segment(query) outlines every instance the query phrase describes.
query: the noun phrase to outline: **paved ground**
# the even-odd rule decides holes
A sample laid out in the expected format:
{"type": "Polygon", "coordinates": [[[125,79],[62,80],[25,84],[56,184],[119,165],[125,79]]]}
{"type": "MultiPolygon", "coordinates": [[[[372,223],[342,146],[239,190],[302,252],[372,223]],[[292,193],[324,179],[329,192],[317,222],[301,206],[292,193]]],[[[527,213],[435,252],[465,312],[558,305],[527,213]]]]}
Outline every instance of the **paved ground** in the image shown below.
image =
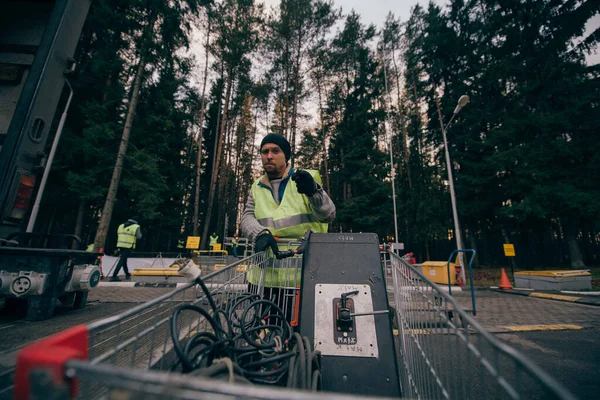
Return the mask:
{"type": "Polygon", "coordinates": [[[103,286],[99,286],[89,293],[88,302],[113,303],[142,303],[170,292],[175,288],[134,287],[103,286]]]}
{"type": "Polygon", "coordinates": [[[135,305],[131,303],[110,303],[102,304],[92,301],[85,309],[75,310],[57,307],[54,317],[48,320],[35,322],[22,320],[23,315],[5,310],[0,311],[0,347],[0,399],[11,399],[12,378],[18,350],[31,342],[64,330],[76,325],[88,323],[123,311],[135,305]]]}
{"type": "MultiPolygon", "coordinates": [[[[477,316],[474,318],[486,329],[495,333],[510,331],[510,327],[522,325],[547,325],[570,324],[579,325],[585,328],[600,327],[600,307],[584,305],[530,297],[516,296],[490,291],[475,291],[477,316]]],[[[464,309],[471,309],[471,300],[469,291],[468,292],[452,293],[464,309]]]]}
{"type": "MultiPolygon", "coordinates": [[[[488,331],[495,333],[494,337],[516,349],[519,354],[527,357],[562,384],[578,398],[597,398],[600,391],[600,307],[539,298],[512,295],[486,290],[475,291],[477,315],[473,318],[488,331]]],[[[465,387],[463,398],[485,398],[484,393],[496,393],[497,398],[505,398],[503,390],[495,384],[495,378],[480,368],[481,363],[474,358],[475,354],[453,335],[435,334],[445,330],[430,329],[439,325],[430,322],[441,322],[437,313],[418,311],[432,309],[423,299],[434,299],[430,292],[424,292],[425,296],[408,291],[404,293],[405,317],[409,323],[408,336],[405,342],[407,356],[410,364],[417,365],[415,374],[428,376],[430,367],[437,371],[441,380],[447,379],[449,389],[459,387],[459,395],[465,387]],[[451,384],[460,377],[467,380],[465,386],[451,384]],[[424,364],[422,352],[428,355],[428,364],[424,364]],[[431,321],[419,324],[414,321],[431,321]]],[[[546,398],[539,384],[522,373],[522,369],[516,366],[511,357],[503,356],[496,357],[495,352],[481,335],[471,335],[469,341],[509,383],[518,382],[517,389],[523,393],[523,399],[546,398]]],[[[470,292],[453,292],[453,296],[464,309],[472,309],[470,292]]],[[[436,398],[435,385],[426,386],[436,398]]]]}
{"type": "Polygon", "coordinates": [[[581,330],[568,330],[556,332],[527,332],[499,334],[495,336],[509,344],[521,353],[526,355],[567,388],[579,399],[597,399],[600,392],[600,328],[581,330]]]}

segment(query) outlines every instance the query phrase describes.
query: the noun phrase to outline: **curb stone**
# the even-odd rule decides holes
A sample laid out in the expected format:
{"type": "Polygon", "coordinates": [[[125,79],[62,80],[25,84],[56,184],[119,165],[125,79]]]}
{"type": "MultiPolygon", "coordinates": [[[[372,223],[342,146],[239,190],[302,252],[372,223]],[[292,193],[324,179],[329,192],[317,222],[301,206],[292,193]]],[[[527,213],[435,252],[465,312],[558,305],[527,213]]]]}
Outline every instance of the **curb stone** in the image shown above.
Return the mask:
{"type": "Polygon", "coordinates": [[[492,291],[508,294],[539,298],[552,300],[559,301],[569,302],[579,304],[595,306],[600,306],[600,300],[591,299],[579,296],[572,296],[568,295],[534,291],[522,292],[511,290],[489,289],[492,291]]]}

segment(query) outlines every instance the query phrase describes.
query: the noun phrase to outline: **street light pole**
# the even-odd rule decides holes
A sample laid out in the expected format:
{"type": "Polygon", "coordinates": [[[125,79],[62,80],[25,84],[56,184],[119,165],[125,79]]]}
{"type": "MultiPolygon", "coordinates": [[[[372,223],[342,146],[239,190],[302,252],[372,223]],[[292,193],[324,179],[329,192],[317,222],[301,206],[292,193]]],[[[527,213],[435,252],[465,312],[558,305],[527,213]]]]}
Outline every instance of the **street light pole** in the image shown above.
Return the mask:
{"type": "MultiPolygon", "coordinates": [[[[393,134],[390,130],[390,141],[389,148],[391,168],[392,189],[393,207],[394,216],[395,238],[395,243],[398,243],[398,229],[396,205],[395,182],[395,170],[393,156],[393,134]]],[[[385,131],[387,136],[388,129],[387,124],[388,119],[387,116],[387,105],[389,96],[387,79],[386,64],[382,53],[382,61],[384,74],[384,78],[385,88],[386,94],[384,102],[385,107],[386,115],[384,122],[385,131]]]]}
{"type": "MultiPolygon", "coordinates": [[[[459,220],[457,211],[456,198],[454,186],[452,169],[449,152],[446,131],[447,127],[450,125],[454,118],[469,101],[469,96],[465,95],[461,96],[450,120],[446,126],[444,126],[441,110],[438,97],[435,100],[440,124],[443,136],[445,153],[451,197],[451,201],[453,214],[455,233],[456,241],[458,250],[463,250],[463,246],[459,220]]],[[[461,278],[464,284],[466,282],[465,268],[466,266],[464,260],[463,253],[459,251],[459,258],[461,266],[461,278]]]]}

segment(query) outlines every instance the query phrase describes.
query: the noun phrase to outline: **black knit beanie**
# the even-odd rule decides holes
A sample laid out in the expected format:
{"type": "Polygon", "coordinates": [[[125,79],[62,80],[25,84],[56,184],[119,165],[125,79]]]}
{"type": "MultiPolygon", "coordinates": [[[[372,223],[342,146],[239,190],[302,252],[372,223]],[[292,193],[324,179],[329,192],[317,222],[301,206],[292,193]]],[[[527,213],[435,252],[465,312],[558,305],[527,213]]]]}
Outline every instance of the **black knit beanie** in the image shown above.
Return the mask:
{"type": "Polygon", "coordinates": [[[265,136],[261,142],[260,149],[266,144],[269,143],[275,144],[279,146],[283,152],[286,158],[286,162],[290,160],[291,154],[291,148],[289,143],[283,135],[277,134],[272,133],[265,136]]]}

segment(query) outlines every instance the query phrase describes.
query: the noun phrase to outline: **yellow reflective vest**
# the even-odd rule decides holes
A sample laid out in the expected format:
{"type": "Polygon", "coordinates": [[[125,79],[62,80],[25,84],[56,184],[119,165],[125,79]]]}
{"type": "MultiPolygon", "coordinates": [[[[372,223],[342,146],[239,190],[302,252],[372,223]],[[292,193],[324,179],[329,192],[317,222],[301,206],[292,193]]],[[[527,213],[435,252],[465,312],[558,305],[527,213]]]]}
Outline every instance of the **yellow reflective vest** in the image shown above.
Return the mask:
{"type": "MultiPolygon", "coordinates": [[[[260,182],[260,178],[254,182],[251,188],[255,206],[254,216],[261,225],[266,227],[273,235],[281,238],[298,239],[302,237],[308,229],[318,233],[326,233],[328,229],[328,224],[318,221],[312,212],[312,208],[307,197],[299,193],[296,186],[289,177],[279,206],[275,201],[270,188],[260,182]]],[[[265,287],[292,287],[300,284],[301,276],[300,266],[289,260],[274,260],[274,268],[269,267],[265,271],[255,267],[248,272],[247,278],[250,283],[257,285],[263,280],[265,287]],[[285,261],[295,268],[281,268],[277,266],[285,261]]],[[[312,175],[316,182],[321,183],[321,178],[319,172],[315,170],[305,170],[312,175]]]]}
{"type": "Polygon", "coordinates": [[[125,224],[121,224],[119,227],[117,232],[118,236],[117,247],[120,248],[134,248],[136,243],[136,234],[137,230],[141,225],[135,224],[130,225],[125,228],[125,224]]]}

